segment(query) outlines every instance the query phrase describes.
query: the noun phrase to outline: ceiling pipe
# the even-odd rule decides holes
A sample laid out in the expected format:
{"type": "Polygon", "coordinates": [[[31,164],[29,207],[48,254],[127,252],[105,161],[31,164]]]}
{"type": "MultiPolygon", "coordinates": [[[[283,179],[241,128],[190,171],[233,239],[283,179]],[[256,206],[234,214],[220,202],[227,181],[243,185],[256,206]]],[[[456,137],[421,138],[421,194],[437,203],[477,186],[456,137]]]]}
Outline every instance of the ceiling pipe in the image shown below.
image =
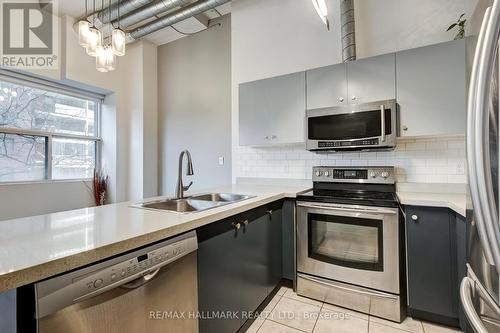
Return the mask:
{"type": "Polygon", "coordinates": [[[129,27],[151,17],[168,11],[176,7],[181,7],[190,4],[190,0],[156,0],[151,3],[120,18],[120,25],[124,28],[129,27]]]}
{"type": "Polygon", "coordinates": [[[117,1],[110,6],[98,12],[97,15],[98,20],[103,24],[109,23],[118,19],[119,17],[138,9],[152,2],[152,0],[123,0],[121,1],[117,1]]]}
{"type": "Polygon", "coordinates": [[[215,8],[231,1],[232,0],[200,0],[173,12],[167,15],[137,28],[129,32],[127,36],[127,42],[132,42],[152,33],[187,19],[194,16],[215,8]]]}
{"type": "Polygon", "coordinates": [[[346,62],[356,60],[356,51],[355,28],[355,24],[354,7],[353,0],[340,0],[341,18],[341,31],[342,53],[343,62],[346,62]]]}

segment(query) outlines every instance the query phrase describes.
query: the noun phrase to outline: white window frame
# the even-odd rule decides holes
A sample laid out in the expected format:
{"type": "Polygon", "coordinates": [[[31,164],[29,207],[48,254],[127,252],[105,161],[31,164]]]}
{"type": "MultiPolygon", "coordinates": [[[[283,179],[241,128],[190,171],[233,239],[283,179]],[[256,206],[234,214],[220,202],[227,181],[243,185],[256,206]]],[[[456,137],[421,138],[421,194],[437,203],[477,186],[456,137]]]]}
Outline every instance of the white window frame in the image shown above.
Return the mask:
{"type": "Polygon", "coordinates": [[[95,168],[100,170],[102,161],[102,143],[101,132],[102,104],[104,99],[104,95],[102,95],[75,88],[51,81],[47,81],[34,77],[16,72],[0,69],[0,82],[7,82],[43,90],[92,101],[96,103],[96,110],[95,122],[96,136],[91,136],[68,134],[16,128],[0,127],[0,134],[28,135],[29,136],[44,137],[46,141],[45,175],[45,179],[40,180],[12,181],[0,181],[0,185],[40,183],[65,182],[72,181],[88,181],[93,178],[79,178],[53,179],[52,173],[53,165],[53,159],[52,150],[53,138],[75,139],[89,141],[93,141],[95,145],[95,168]]]}

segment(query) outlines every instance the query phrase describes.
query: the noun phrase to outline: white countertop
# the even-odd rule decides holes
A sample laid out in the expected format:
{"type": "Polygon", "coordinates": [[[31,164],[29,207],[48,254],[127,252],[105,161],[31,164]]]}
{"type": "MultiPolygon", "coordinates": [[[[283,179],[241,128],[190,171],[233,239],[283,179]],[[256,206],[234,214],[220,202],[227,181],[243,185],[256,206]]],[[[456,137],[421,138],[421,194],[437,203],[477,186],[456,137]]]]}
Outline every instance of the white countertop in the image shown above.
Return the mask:
{"type": "Polygon", "coordinates": [[[136,248],[173,236],[283,198],[294,197],[299,193],[309,190],[311,186],[234,184],[201,192],[202,193],[213,192],[255,195],[255,198],[196,213],[184,214],[162,211],[154,211],[131,207],[132,202],[121,203],[24,218],[0,221],[0,291],[11,289],[43,279],[136,248]]]}
{"type": "Polygon", "coordinates": [[[402,205],[406,205],[423,206],[448,208],[465,217],[466,211],[466,203],[467,197],[465,193],[465,185],[460,185],[456,187],[453,187],[441,184],[413,184],[408,183],[404,184],[398,184],[397,195],[402,205]]]}

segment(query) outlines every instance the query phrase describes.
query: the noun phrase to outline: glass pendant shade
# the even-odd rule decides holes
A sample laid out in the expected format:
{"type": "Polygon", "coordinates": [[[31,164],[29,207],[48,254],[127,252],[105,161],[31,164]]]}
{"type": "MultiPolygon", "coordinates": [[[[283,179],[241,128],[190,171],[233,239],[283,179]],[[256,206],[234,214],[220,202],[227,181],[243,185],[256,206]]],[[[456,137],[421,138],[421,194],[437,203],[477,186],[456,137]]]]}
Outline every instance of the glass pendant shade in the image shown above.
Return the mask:
{"type": "Polygon", "coordinates": [[[108,71],[112,71],[116,69],[116,56],[112,48],[108,46],[105,50],[106,62],[106,68],[108,71]]]}
{"type": "Polygon", "coordinates": [[[97,47],[96,54],[96,67],[97,71],[102,72],[106,72],[108,71],[107,66],[107,54],[105,49],[100,45],[97,47]]]}
{"type": "Polygon", "coordinates": [[[100,45],[102,48],[102,35],[100,31],[94,27],[91,27],[89,33],[89,41],[88,45],[86,49],[88,55],[91,56],[97,56],[97,52],[100,45]]]}
{"type": "Polygon", "coordinates": [[[113,53],[117,56],[124,56],[125,54],[125,33],[123,30],[119,29],[114,29],[112,32],[112,49],[113,53]]]}
{"type": "Polygon", "coordinates": [[[90,22],[86,20],[81,20],[78,22],[78,26],[79,44],[83,47],[88,47],[89,43],[90,28],[91,26],[90,22]]]}

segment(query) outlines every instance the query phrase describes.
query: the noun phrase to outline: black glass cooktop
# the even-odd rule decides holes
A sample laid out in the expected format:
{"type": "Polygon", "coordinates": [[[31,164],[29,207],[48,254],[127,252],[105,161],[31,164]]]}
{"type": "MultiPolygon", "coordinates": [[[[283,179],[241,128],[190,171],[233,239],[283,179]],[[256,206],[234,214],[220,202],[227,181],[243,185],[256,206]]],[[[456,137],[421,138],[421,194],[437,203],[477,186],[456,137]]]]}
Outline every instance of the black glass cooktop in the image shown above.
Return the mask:
{"type": "Polygon", "coordinates": [[[397,197],[394,191],[385,191],[355,190],[322,189],[313,189],[313,190],[297,196],[297,200],[301,200],[317,202],[334,203],[350,204],[374,206],[391,207],[398,207],[398,202],[397,197]]]}

